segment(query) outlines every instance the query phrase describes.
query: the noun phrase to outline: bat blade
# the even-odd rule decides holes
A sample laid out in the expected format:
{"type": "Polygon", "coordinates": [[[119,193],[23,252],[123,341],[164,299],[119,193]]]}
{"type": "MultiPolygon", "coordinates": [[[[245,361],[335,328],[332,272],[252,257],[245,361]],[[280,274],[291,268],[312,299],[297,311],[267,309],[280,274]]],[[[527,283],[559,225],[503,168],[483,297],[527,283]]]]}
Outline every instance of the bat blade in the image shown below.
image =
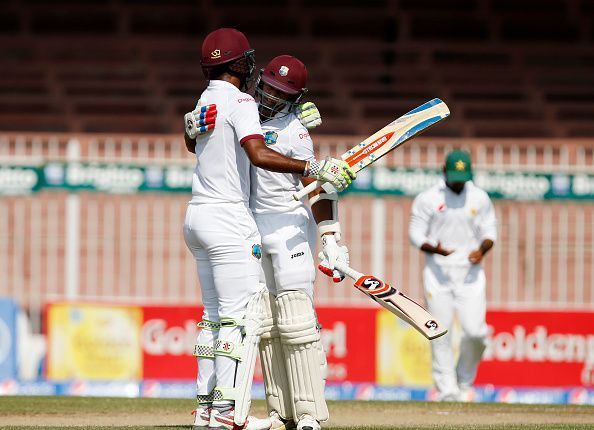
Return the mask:
{"type": "Polygon", "coordinates": [[[436,98],[412,110],[389,124],[343,154],[341,158],[348,163],[355,172],[361,170],[370,164],[376,161],[386,154],[450,115],[449,107],[441,100],[436,98]]]}
{"type": "MultiPolygon", "coordinates": [[[[447,118],[450,114],[449,107],[441,100],[436,98],[414,109],[400,117],[344,153],[341,157],[351,168],[356,173],[376,161],[386,154],[427,129],[433,125],[447,118]]],[[[315,181],[293,195],[295,200],[299,200],[323,184],[319,181],[315,181]]]]}
{"type": "Polygon", "coordinates": [[[447,330],[422,306],[398,290],[376,277],[367,275],[364,275],[357,278],[354,286],[389,311],[410,324],[414,328],[429,340],[435,339],[446,334],[447,330]]]}

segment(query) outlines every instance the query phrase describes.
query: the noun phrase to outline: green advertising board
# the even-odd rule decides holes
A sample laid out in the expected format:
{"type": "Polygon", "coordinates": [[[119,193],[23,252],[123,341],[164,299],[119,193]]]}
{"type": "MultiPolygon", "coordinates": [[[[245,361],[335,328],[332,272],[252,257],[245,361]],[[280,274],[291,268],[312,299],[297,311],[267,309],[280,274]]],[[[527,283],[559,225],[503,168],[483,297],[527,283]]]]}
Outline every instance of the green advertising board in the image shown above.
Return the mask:
{"type": "MultiPolygon", "coordinates": [[[[191,193],[193,167],[186,165],[137,165],[113,163],[61,163],[53,162],[38,166],[6,165],[0,166],[0,195],[22,195],[49,189],[77,191],[82,190],[112,193],[165,192],[191,193]]],[[[559,199],[594,200],[594,175],[582,174],[553,174],[529,172],[507,172],[491,170],[476,170],[474,174],[474,182],[486,191],[492,198],[522,200],[542,200],[559,199]]],[[[438,182],[442,177],[441,171],[432,169],[372,167],[359,172],[357,179],[346,193],[362,193],[383,196],[404,196],[413,197],[438,182]]]]}

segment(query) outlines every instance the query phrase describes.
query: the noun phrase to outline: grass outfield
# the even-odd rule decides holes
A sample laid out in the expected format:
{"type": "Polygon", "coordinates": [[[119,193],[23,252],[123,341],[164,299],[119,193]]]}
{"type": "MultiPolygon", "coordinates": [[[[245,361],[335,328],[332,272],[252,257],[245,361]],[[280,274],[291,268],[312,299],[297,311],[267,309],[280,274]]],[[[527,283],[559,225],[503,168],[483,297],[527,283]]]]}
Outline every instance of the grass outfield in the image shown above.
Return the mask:
{"type": "MultiPolygon", "coordinates": [[[[335,430],[350,429],[442,429],[517,430],[594,429],[594,407],[570,405],[521,405],[488,403],[476,404],[420,402],[329,402],[331,420],[323,429],[335,430]]],[[[59,429],[191,429],[192,417],[190,413],[195,404],[192,400],[60,397],[0,397],[0,429],[26,429],[30,428],[59,429]]],[[[255,401],[253,410],[256,415],[261,416],[265,413],[263,401],[255,401]]]]}

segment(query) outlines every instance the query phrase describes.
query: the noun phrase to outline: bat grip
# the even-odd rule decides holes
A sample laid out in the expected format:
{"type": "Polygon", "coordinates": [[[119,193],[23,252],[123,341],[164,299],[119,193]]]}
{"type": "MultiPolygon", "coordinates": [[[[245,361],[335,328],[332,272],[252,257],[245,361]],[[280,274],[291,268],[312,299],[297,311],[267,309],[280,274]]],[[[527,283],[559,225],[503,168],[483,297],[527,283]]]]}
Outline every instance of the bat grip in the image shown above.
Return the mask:
{"type": "Polygon", "coordinates": [[[293,194],[293,198],[298,201],[300,200],[314,190],[322,185],[323,182],[321,181],[316,180],[308,185],[297,192],[293,194]]]}
{"type": "Polygon", "coordinates": [[[338,261],[334,263],[335,269],[336,269],[343,273],[354,280],[357,280],[363,276],[365,276],[363,274],[353,269],[344,263],[342,262],[338,261]]]}

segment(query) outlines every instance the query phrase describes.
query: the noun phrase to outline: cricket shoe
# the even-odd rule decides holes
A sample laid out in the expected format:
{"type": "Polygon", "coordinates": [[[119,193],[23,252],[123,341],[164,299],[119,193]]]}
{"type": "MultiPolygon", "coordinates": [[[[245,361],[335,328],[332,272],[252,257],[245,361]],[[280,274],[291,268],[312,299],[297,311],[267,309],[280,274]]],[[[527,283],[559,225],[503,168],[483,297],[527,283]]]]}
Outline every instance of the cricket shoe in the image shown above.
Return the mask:
{"type": "Polygon", "coordinates": [[[464,402],[476,402],[477,398],[476,392],[472,386],[464,385],[460,385],[459,400],[459,401],[464,402]]]}
{"type": "Polygon", "coordinates": [[[321,428],[319,422],[309,415],[303,415],[299,420],[298,424],[297,425],[297,430],[320,430],[321,428]]]}
{"type": "Polygon", "coordinates": [[[291,419],[283,419],[277,411],[272,411],[270,414],[271,424],[271,430],[295,430],[296,426],[295,422],[291,419]]]}
{"type": "Polygon", "coordinates": [[[211,407],[207,407],[201,406],[192,412],[192,415],[195,415],[195,418],[192,430],[208,430],[209,423],[210,421],[211,407]]]}
{"type": "Polygon", "coordinates": [[[267,430],[271,429],[271,418],[260,419],[252,416],[248,417],[243,426],[239,426],[234,423],[234,409],[224,413],[222,413],[215,409],[212,409],[210,416],[209,429],[243,430],[267,430]]]}

